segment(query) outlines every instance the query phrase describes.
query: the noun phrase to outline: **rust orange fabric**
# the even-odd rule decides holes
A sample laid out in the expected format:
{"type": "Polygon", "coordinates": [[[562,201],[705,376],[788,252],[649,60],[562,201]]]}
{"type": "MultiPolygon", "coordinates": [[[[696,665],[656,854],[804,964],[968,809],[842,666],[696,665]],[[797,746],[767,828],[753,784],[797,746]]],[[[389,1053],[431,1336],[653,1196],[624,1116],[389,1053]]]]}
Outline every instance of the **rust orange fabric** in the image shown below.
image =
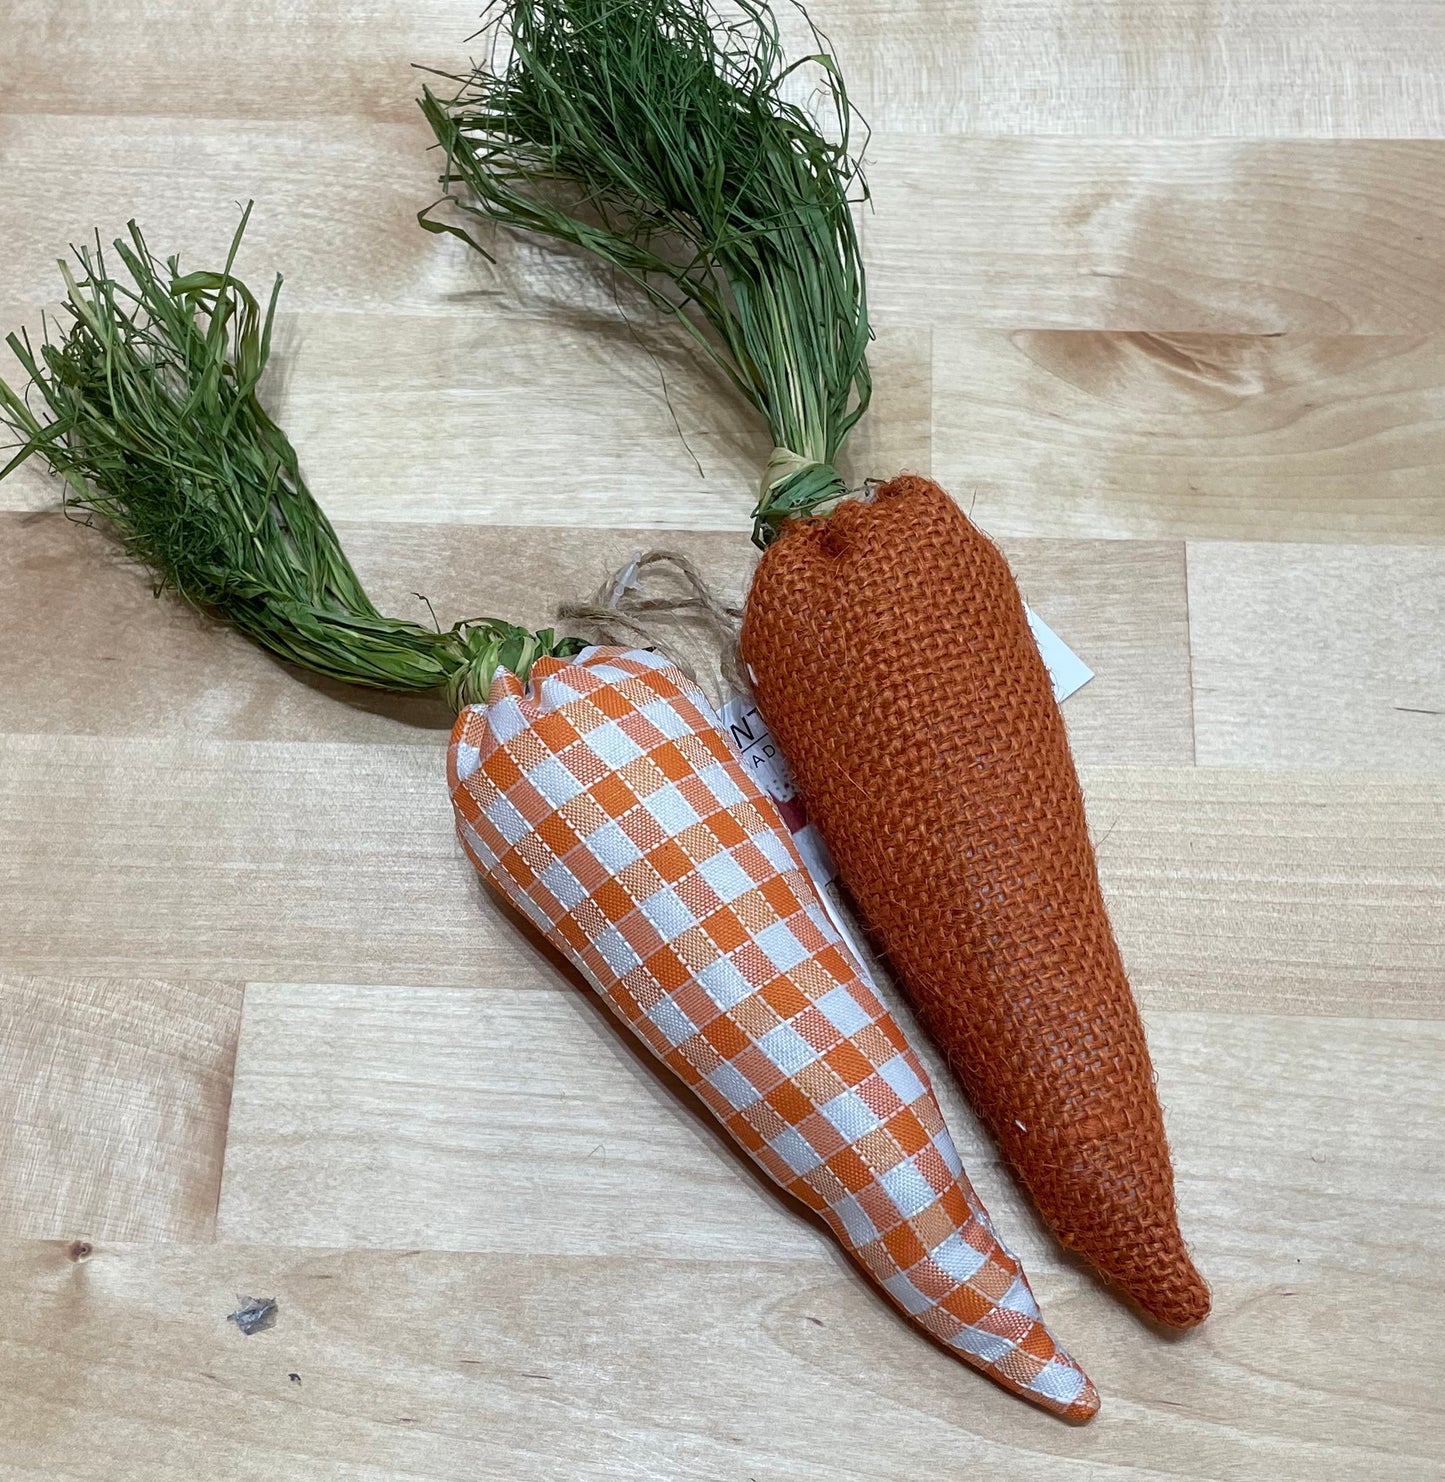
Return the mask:
{"type": "Polygon", "coordinates": [[[905,475],[881,487],[871,500],[848,500],[826,519],[793,522],[763,555],[747,600],[741,645],[761,710],[793,767],[802,794],[871,930],[968,1093],[1062,1243],[1083,1255],[1157,1320],[1182,1328],[1206,1316],[1210,1297],[1185,1248],[1177,1223],[1172,1170],[1144,1034],[1102,898],[1078,783],[1062,721],[1005,557],[934,482],[905,475]]]}

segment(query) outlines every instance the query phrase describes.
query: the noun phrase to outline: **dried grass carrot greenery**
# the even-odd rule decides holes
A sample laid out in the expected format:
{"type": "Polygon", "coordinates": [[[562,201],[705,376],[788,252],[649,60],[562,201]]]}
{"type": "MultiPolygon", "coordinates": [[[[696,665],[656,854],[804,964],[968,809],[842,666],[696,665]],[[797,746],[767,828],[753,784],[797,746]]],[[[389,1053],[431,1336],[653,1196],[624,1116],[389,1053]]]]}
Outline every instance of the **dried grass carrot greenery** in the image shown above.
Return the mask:
{"type": "MultiPolygon", "coordinates": [[[[847,492],[832,460],[870,398],[864,281],[851,207],[867,190],[849,144],[855,114],[838,70],[815,29],[816,52],[785,64],[775,16],[758,0],[738,0],[724,8],[698,0],[501,0],[488,15],[494,61],[450,80],[460,86],[450,98],[425,89],[420,105],[447,157],[441,183],[463,211],[583,247],[622,271],[678,317],[767,421],[775,444],[756,514],[755,539],[763,545],[786,517],[822,507],[847,492]],[[836,138],[826,138],[810,113],[783,96],[790,76],[809,66],[836,138]]],[[[464,231],[423,213],[422,225],[471,239],[464,231]]]]}
{"type": "Polygon", "coordinates": [[[0,471],[0,479],[36,453],[66,482],[66,508],[98,519],[118,532],[128,552],[153,572],[158,592],[169,588],[286,660],[342,682],[409,692],[448,686],[458,700],[486,692],[500,663],[520,674],[542,653],[576,653],[582,644],[492,620],[462,623],[445,632],[385,616],[374,607],[301,475],[295,450],[258,400],[257,387],[266,367],[281,278],[277,276],[265,305],[231,272],[250,212],[246,207],[222,271],[181,273],[177,258],[157,262],[134,222],[113,247],[129,279],[115,278],[99,245],[75,250],[78,273],[62,261],[68,326],[36,348],[24,334],[6,340],[32,381],[25,397],[0,380],[0,421],[20,437],[19,451],[0,471]]]}

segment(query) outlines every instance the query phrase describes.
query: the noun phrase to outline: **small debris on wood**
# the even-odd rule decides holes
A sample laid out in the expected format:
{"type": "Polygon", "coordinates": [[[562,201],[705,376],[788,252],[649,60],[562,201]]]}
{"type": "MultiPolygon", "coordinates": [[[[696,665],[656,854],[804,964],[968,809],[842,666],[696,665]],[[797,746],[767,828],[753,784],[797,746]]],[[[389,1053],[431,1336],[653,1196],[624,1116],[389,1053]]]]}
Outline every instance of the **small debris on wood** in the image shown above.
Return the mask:
{"type": "Polygon", "coordinates": [[[244,1335],[249,1336],[269,1328],[274,1324],[278,1310],[276,1299],[268,1297],[262,1298],[238,1295],[238,1309],[228,1314],[228,1320],[233,1321],[244,1335]]]}

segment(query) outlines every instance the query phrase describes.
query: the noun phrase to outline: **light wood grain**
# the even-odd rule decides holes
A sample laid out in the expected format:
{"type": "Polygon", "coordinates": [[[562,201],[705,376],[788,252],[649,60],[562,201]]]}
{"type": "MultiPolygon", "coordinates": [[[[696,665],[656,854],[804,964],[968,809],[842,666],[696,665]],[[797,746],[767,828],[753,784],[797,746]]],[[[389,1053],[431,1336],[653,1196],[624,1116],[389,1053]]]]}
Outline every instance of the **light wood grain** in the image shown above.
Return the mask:
{"type": "MultiPolygon", "coordinates": [[[[287,668],[169,596],[156,600],[145,577],[105,537],[54,514],[0,514],[0,615],[8,640],[0,649],[0,732],[179,738],[413,742],[440,747],[454,718],[439,697],[399,697],[347,689],[287,668]]],[[[1169,764],[1193,759],[1188,710],[1189,652],[1182,547],[1176,544],[1006,541],[1007,550],[1030,601],[1095,668],[1099,676],[1064,709],[1076,754],[1083,759],[1169,764]]],[[[669,531],[340,523],[341,536],[373,598],[385,612],[448,624],[466,617],[493,613],[530,626],[551,623],[560,599],[586,597],[636,554],[660,543],[691,556],[720,593],[736,599],[745,588],[757,552],[740,535],[669,531]]]]}
{"type": "Polygon", "coordinates": [[[90,738],[12,737],[4,741],[0,778],[4,839],[0,849],[0,912],[9,962],[24,971],[355,980],[361,975],[462,985],[482,981],[489,965],[538,982],[546,972],[465,865],[456,842],[444,780],[444,748],[187,741],[164,743],[90,738]]]}
{"type": "Polygon", "coordinates": [[[681,1098],[674,1079],[652,1065],[581,987],[558,978],[549,992],[295,985],[251,985],[239,1056],[218,1225],[220,1238],[251,1244],[413,1247],[597,1257],[627,1255],[690,1260],[817,1259],[828,1238],[806,1215],[731,1157],[703,1108],[681,1098]]]}
{"type": "MultiPolygon", "coordinates": [[[[219,1238],[241,1243],[349,1247],[418,1247],[606,1257],[645,1255],[677,1260],[815,1260],[835,1250],[822,1226],[770,1184],[718,1129],[709,1113],[640,1047],[579,980],[561,975],[521,991],[505,981],[477,990],[310,984],[253,984],[248,987],[217,1223],[219,1238]]],[[[879,971],[880,993],[923,1057],[970,1175],[1029,1266],[1058,1266],[1060,1254],[968,1107],[935,1046],[923,1035],[896,984],[879,971]]]]}
{"type": "MultiPolygon", "coordinates": [[[[264,400],[298,449],[309,484],[328,510],[340,518],[522,525],[639,525],[745,532],[771,446],[762,420],[680,330],[633,295],[614,295],[591,267],[503,237],[493,245],[517,279],[509,292],[538,313],[517,314],[494,286],[488,300],[459,286],[457,313],[404,313],[373,302],[354,311],[287,313],[280,318],[264,400]],[[570,268],[577,290],[598,300],[579,309],[546,276],[570,268]]],[[[928,472],[931,435],[931,351],[927,329],[884,326],[878,329],[871,360],[877,386],[873,408],[847,444],[839,468],[853,482],[907,468],[928,472]]],[[[58,492],[37,461],[0,484],[0,509],[39,510],[53,506],[58,492]]],[[[257,287],[282,254],[269,255],[262,229],[249,235],[242,265],[257,287]]],[[[40,326],[39,307],[15,304],[0,329],[40,326]]],[[[0,373],[18,385],[18,365],[0,349],[0,373]]],[[[285,305],[301,297],[291,285],[293,250],[286,255],[285,305]]],[[[211,262],[216,248],[187,255],[187,262],[211,262]]],[[[419,253],[438,239],[414,230],[419,253]]],[[[499,272],[476,257],[476,273],[496,278],[499,272]]],[[[61,287],[53,272],[40,305],[61,287]]]]}
{"type": "MultiPolygon", "coordinates": [[[[956,0],[942,13],[937,0],[896,0],[883,10],[865,0],[817,0],[810,8],[825,30],[865,116],[879,129],[978,133],[1290,136],[1420,136],[1445,134],[1445,105],[1439,80],[1445,49],[1445,26],[1430,0],[1333,0],[1329,3],[1216,4],[1205,10],[1182,1],[1115,0],[1107,5],[1058,0],[1021,6],[1008,0],[956,0]]],[[[118,115],[151,115],[161,94],[173,116],[221,118],[410,118],[419,81],[409,62],[455,69],[476,49],[464,41],[476,28],[477,0],[422,0],[406,7],[368,6],[349,0],[271,7],[262,18],[242,0],[219,0],[202,11],[126,0],[74,0],[57,10],[38,0],[10,0],[10,45],[0,63],[0,79],[15,111],[118,115]],[[128,66],[111,67],[116,36],[123,38],[128,66]]],[[[808,40],[802,26],[784,11],[785,36],[800,51],[808,40]]]]}
{"type": "Polygon", "coordinates": [[[220,266],[246,200],[256,198],[240,270],[263,284],[276,270],[286,277],[285,305],[292,311],[446,307],[446,294],[474,292],[485,280],[482,260],[458,242],[443,246],[417,228],[415,213],[435,198],[435,169],[425,157],[430,135],[420,115],[400,123],[282,119],[191,119],[180,125],[165,113],[108,117],[102,126],[86,115],[0,112],[0,160],[8,186],[0,222],[0,257],[5,263],[4,301],[39,308],[60,297],[55,261],[71,243],[112,240],[135,217],[160,257],[179,252],[190,267],[220,266]],[[53,189],[63,177],[70,188],[53,189]]]}
{"type": "Polygon", "coordinates": [[[1268,540],[1445,542],[1445,458],[1438,430],[1445,412],[1445,337],[1340,337],[978,330],[938,336],[933,379],[933,449],[935,473],[952,487],[974,491],[976,518],[1000,533],[1032,535],[1195,536],[1268,540]]]}
{"type": "MultiPolygon", "coordinates": [[[[346,517],[544,525],[637,525],[746,531],[771,445],[761,418],[679,330],[640,303],[602,304],[583,314],[553,302],[548,313],[535,315],[312,315],[293,325],[285,381],[276,404],[327,507],[346,517]]],[[[878,402],[847,445],[841,470],[854,481],[906,465],[927,472],[930,437],[930,337],[926,330],[893,331],[883,325],[872,350],[878,402]]],[[[515,263],[522,244],[500,241],[497,249],[515,263]]]]}
{"type": "Polygon", "coordinates": [[[1195,719],[1199,761],[1209,765],[1264,766],[1369,771],[1394,770],[1440,777],[1445,769],[1445,550],[1397,546],[1364,549],[1196,542],[1188,549],[1195,719]]]}
{"type": "Polygon", "coordinates": [[[1180,1013],[1149,1016],[1148,1024],[1178,1163],[1182,1223],[1204,1269],[1215,1283],[1264,1278],[1288,1287],[1293,1270],[1313,1264],[1336,1271],[1341,1282],[1385,1274],[1406,1289],[1431,1281],[1445,1199],[1440,1180],[1445,1167],[1445,1109],[1438,1091],[1445,1065],[1445,1025],[1438,1021],[1291,1017],[1180,1013]]]}
{"type": "MultiPolygon", "coordinates": [[[[823,1230],[775,1192],[582,991],[528,992],[252,985],[248,997],[217,1232],[230,1241],[273,1245],[386,1246],[696,1260],[823,1260],[830,1248],[823,1230]]],[[[1201,1267],[1217,1282],[1288,1281],[1301,1261],[1428,1282],[1438,1221],[1445,1113],[1435,1092],[1445,1065],[1445,1026],[1437,1022],[1319,1018],[1301,1027],[1289,1015],[1149,1012],[1151,1042],[1178,1162],[1181,1217],[1201,1267]]],[[[924,1044],[929,1067],[970,1175],[1010,1243],[1033,1269],[1059,1265],[1060,1253],[1000,1164],[931,1045],[924,1044]]],[[[885,986],[892,1007],[922,1041],[895,988],[885,986]]]]}
{"type": "MultiPolygon", "coordinates": [[[[481,890],[454,843],[441,771],[446,708],[309,683],[147,587],[98,535],[62,523],[52,481],[26,467],[0,487],[0,1482],[602,1482],[919,1482],[1431,1482],[1440,1476],[1441,1187],[1445,1187],[1445,803],[1440,549],[1445,545],[1445,11],[1431,0],[888,0],[814,0],[873,134],[864,214],[877,400],[850,445],[849,477],[931,470],[1004,546],[1029,600],[1099,675],[1065,705],[1109,901],[1144,1012],[1178,1169],[1182,1222],[1217,1300],[1200,1332],[1166,1341],[1058,1254],[926,1042],[920,1042],[969,1168],[1058,1330],[1100,1384],[1104,1413],[1084,1431],[1036,1415],[917,1338],[481,890]],[[224,1321],[240,1292],[280,1296],[279,1326],[250,1340],[224,1321]]],[[[287,278],[267,398],[382,607],[445,621],[490,612],[538,623],[647,543],[679,545],[735,593],[755,558],[743,532],[767,442],[754,417],[651,308],[577,255],[486,232],[494,263],[415,224],[437,189],[411,63],[461,63],[477,2],[0,0],[0,330],[39,326],[65,245],[140,220],[158,252],[218,263],[245,198],[257,198],[241,271],[287,278]]]]}
{"type": "Polygon", "coordinates": [[[826,29],[867,118],[880,130],[979,134],[1225,136],[1438,136],[1445,127],[1440,74],[1445,35],[1439,10],[1427,0],[1243,3],[1233,0],[1202,6],[1183,0],[1033,0],[959,0],[944,7],[935,0],[894,0],[884,8],[865,0],[824,0],[812,8],[826,29]]]}
{"type": "MultiPolygon", "coordinates": [[[[1429,140],[1209,141],[1044,138],[1001,139],[875,134],[870,147],[875,211],[863,218],[871,307],[882,323],[1162,331],[1421,334],[1445,325],[1441,264],[1445,243],[1445,144],[1429,140]]],[[[616,288],[588,262],[505,236],[494,267],[464,246],[421,233],[413,217],[432,199],[425,124],[352,121],[340,132],[322,122],[189,121],[182,145],[165,119],[117,118],[97,133],[80,116],[0,115],[0,152],[15,199],[33,203],[22,216],[12,205],[0,222],[0,244],[7,256],[6,302],[41,307],[56,297],[54,258],[67,242],[115,234],[132,214],[149,227],[156,246],[198,261],[218,258],[235,225],[237,199],[258,198],[244,265],[250,276],[285,271],[287,310],[456,315],[513,305],[520,289],[537,304],[567,300],[587,311],[615,303],[616,288]],[[87,189],[56,193],[43,187],[84,154],[87,189]]]]}
{"type": "MultiPolygon", "coordinates": [[[[164,741],[8,737],[0,745],[0,905],[9,960],[22,970],[58,973],[193,973],[288,981],[415,981],[453,986],[543,982],[550,969],[522,946],[526,939],[470,875],[455,844],[438,747],[164,741]]],[[[1378,1009],[1430,1016],[1440,1010],[1441,795],[1439,783],[1274,776],[1182,769],[1089,768],[1084,780],[1104,875],[1140,985],[1161,1005],[1368,1013],[1378,1009]]]]}
{"type": "MultiPolygon", "coordinates": [[[[110,537],[53,514],[0,514],[0,619],[9,640],[0,649],[0,731],[270,741],[409,742],[441,751],[455,717],[440,696],[397,696],[346,688],[281,664],[221,625],[200,616],[169,593],[157,601],[145,573],[126,560],[110,537]]],[[[589,597],[605,576],[660,539],[697,559],[721,590],[740,591],[755,554],[749,541],[735,534],[492,527],[338,522],[345,548],[379,608],[399,617],[444,623],[493,614],[532,626],[552,622],[559,599],[589,597]]],[[[1182,593],[1172,615],[1183,614],[1182,593]]]]}
{"type": "Polygon", "coordinates": [[[13,1315],[3,1345],[12,1381],[0,1395],[6,1446],[0,1476],[192,1482],[196,1476],[381,1479],[679,1479],[840,1482],[911,1482],[923,1475],[965,1475],[989,1482],[1137,1482],[1137,1478],[1299,1482],[1382,1476],[1381,1463],[1424,1482],[1437,1477],[1432,1391],[1414,1370],[1359,1362],[1388,1329],[1405,1352],[1428,1350],[1441,1301],[1438,1274],[1412,1287],[1408,1303],[1380,1276],[1354,1276],[1341,1302],[1338,1270],[1301,1262],[1288,1282],[1224,1289],[1210,1329],[1176,1343],[1144,1343],[1133,1319],[1077,1288],[1072,1277],[1042,1273],[1039,1295],[1061,1329],[1087,1339],[1081,1355],[1111,1396],[1093,1427],[1074,1431],[1013,1401],[911,1333],[836,1262],[670,1262],[647,1258],[533,1258],[451,1253],[287,1250],[281,1247],[104,1247],[78,1266],[56,1244],[9,1245],[0,1262],[0,1292],[13,1315]],[[223,1321],[238,1287],[278,1296],[281,1315],[273,1331],[246,1341],[223,1321]]]}
{"type": "Polygon", "coordinates": [[[1445,328],[1445,147],[1433,141],[1298,141],[1029,138],[1015,139],[876,134],[870,147],[876,214],[864,218],[871,305],[882,314],[932,324],[939,344],[953,328],[1074,329],[1184,333],[1425,334],[1445,328]]]}
{"type": "Polygon", "coordinates": [[[1150,1006],[1325,1016],[1386,1014],[1436,1019],[1445,1017],[1445,793],[1439,782],[1198,770],[1088,769],[1084,773],[1091,827],[1115,924],[1139,997],[1150,1006]]]}
{"type": "Polygon", "coordinates": [[[62,979],[0,975],[0,1230],[7,1235],[141,1240],[206,1239],[213,1231],[226,1138],[232,1067],[243,996],[239,983],[121,979],[62,979]]]}
{"type": "MultiPolygon", "coordinates": [[[[146,737],[305,740],[409,740],[441,746],[453,719],[441,700],[351,690],[287,667],[167,592],[157,599],[148,575],[127,559],[109,536],[54,512],[0,514],[0,621],[7,639],[0,647],[0,731],[146,737]]],[[[409,527],[393,526],[385,540],[346,538],[354,554],[366,543],[403,586],[386,591],[396,616],[428,618],[414,591],[426,590],[449,622],[464,615],[456,603],[492,584],[480,576],[490,558],[489,543],[458,531],[449,538],[417,540],[409,527]],[[478,565],[454,584],[439,569],[443,552],[467,552],[478,565]]]]}
{"type": "MultiPolygon", "coordinates": [[[[1193,738],[1189,726],[1189,634],[1187,609],[1182,611],[1179,596],[1184,583],[1183,554],[1178,543],[1131,541],[1004,540],[1000,541],[1027,602],[1095,670],[1095,678],[1065,701],[1062,709],[1075,759],[1080,762],[1159,766],[1187,764],[1193,760],[1193,738]]],[[[966,508],[970,487],[960,484],[953,492],[966,508]]]]}
{"type": "Polygon", "coordinates": [[[460,69],[470,52],[465,39],[478,29],[476,0],[423,0],[404,6],[370,5],[353,0],[274,5],[261,10],[243,0],[219,0],[203,9],[135,0],[75,0],[58,9],[40,0],[7,0],[7,49],[0,66],[8,111],[75,115],[154,116],[160,98],[168,115],[177,119],[362,119],[412,122],[422,80],[411,64],[460,69]],[[116,66],[116,40],[123,39],[126,66],[116,66]]]}

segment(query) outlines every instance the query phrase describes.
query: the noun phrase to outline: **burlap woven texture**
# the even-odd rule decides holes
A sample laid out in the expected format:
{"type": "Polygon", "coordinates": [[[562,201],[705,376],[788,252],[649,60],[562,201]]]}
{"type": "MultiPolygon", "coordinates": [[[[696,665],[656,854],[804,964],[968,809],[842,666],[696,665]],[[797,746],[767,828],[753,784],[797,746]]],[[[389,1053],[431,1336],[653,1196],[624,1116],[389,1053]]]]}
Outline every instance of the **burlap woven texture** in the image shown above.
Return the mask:
{"type": "Polygon", "coordinates": [[[1080,792],[1060,714],[1005,558],[935,483],[904,475],[881,487],[871,500],[847,500],[828,519],[791,524],[760,561],[745,610],[741,651],[754,673],[758,702],[868,924],[966,1090],[1063,1244],[1085,1256],[1154,1317],[1175,1327],[1191,1327],[1208,1313],[1209,1295],[1179,1234],[1170,1159],[1145,1038],[1103,902],[1080,792]]]}

